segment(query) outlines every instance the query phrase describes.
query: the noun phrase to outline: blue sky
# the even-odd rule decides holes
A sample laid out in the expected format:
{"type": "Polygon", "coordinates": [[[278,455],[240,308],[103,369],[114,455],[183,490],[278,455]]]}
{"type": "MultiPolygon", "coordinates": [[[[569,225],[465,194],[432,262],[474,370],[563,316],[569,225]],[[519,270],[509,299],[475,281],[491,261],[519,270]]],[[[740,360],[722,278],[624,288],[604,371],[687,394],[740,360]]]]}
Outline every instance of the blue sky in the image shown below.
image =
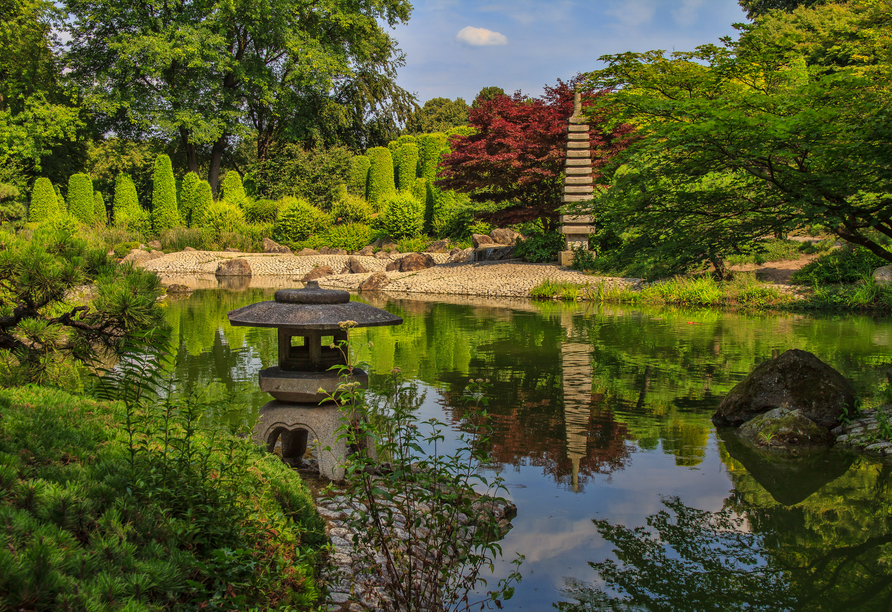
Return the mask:
{"type": "Polygon", "coordinates": [[[414,8],[410,22],[391,31],[406,54],[406,65],[399,70],[398,85],[418,95],[419,104],[433,97],[464,98],[469,104],[483,86],[500,86],[509,94],[519,89],[530,95],[540,95],[544,85],[601,67],[598,57],[606,54],[657,49],[685,51],[705,43],[718,43],[720,37],[735,34],[732,23],[745,21],[745,15],[736,0],[412,0],[414,8]]]}

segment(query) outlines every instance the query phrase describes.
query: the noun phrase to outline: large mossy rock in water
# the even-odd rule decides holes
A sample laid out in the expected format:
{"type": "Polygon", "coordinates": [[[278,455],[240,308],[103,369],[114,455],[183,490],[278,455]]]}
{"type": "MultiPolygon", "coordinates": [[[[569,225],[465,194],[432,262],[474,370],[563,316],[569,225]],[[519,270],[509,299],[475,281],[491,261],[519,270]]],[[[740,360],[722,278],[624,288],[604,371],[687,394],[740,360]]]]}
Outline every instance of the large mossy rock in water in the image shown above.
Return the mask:
{"type": "Polygon", "coordinates": [[[792,349],[775,358],[761,364],[746,378],[734,387],[725,398],[712,418],[714,425],[737,427],[759,415],[776,408],[785,408],[801,411],[803,415],[823,427],[831,429],[837,425],[844,414],[853,414],[855,402],[854,390],[849,382],[838,372],[807,351],[792,349]]]}
{"type": "Polygon", "coordinates": [[[801,450],[810,450],[830,447],[834,441],[834,437],[828,429],[819,425],[810,419],[804,416],[800,410],[792,410],[785,408],[777,408],[754,418],[741,426],[737,431],[738,435],[749,441],[757,448],[784,450],[796,453],[801,450]]]}

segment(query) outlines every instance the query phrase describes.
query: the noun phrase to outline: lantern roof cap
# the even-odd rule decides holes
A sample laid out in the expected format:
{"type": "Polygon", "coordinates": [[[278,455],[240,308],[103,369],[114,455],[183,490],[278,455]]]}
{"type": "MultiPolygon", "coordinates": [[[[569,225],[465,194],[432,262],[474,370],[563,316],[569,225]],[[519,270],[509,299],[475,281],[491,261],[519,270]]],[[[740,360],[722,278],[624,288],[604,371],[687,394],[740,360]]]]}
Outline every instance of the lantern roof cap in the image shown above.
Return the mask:
{"type": "Polygon", "coordinates": [[[276,291],[275,301],[266,301],[253,304],[228,312],[229,321],[234,326],[266,327],[313,330],[335,330],[340,328],[343,323],[349,322],[351,327],[364,327],[398,325],[402,323],[402,319],[386,311],[361,302],[351,302],[349,293],[345,291],[321,289],[316,281],[309,281],[304,289],[288,289],[276,291]]]}

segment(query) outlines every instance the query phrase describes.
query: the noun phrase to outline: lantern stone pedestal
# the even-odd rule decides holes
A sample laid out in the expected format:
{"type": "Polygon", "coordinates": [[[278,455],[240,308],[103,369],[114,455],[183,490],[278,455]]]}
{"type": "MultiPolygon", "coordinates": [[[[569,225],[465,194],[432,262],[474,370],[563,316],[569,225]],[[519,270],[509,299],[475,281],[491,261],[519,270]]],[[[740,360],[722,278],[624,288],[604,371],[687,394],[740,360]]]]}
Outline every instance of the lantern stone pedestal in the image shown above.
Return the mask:
{"type": "MultiPolygon", "coordinates": [[[[338,397],[339,384],[346,381],[335,366],[346,366],[346,348],[340,344],[347,340],[348,328],[402,324],[402,319],[382,310],[360,302],[351,302],[348,292],[321,289],[316,281],[309,281],[303,290],[277,290],[274,301],[252,304],[227,313],[233,326],[275,327],[278,333],[278,365],[264,369],[259,374],[260,388],[276,398],[261,409],[252,439],[272,452],[280,441],[282,459],[292,464],[303,456],[308,446],[312,447],[322,476],[332,480],[344,480],[344,466],[349,452],[363,452],[368,458],[375,458],[374,444],[366,437],[360,435],[355,448],[348,448],[340,430],[350,417],[350,406],[339,406],[338,397]]],[[[354,368],[348,381],[368,386],[368,375],[361,370],[354,368]]],[[[354,422],[351,427],[362,426],[354,422]]]]}

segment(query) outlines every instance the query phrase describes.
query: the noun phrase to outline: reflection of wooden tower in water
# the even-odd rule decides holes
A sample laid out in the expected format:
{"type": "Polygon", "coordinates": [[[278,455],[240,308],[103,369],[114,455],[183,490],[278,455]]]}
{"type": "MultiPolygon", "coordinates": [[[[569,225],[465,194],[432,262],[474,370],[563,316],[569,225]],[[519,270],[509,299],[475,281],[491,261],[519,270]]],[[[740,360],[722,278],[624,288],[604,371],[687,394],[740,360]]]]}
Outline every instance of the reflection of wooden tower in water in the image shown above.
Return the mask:
{"type": "Polygon", "coordinates": [[[565,428],[567,444],[567,452],[572,464],[572,484],[574,493],[579,491],[579,471],[581,459],[586,455],[590,412],[592,379],[591,348],[589,343],[575,342],[576,336],[571,313],[562,313],[562,326],[566,335],[565,340],[562,344],[562,372],[565,428]]]}

